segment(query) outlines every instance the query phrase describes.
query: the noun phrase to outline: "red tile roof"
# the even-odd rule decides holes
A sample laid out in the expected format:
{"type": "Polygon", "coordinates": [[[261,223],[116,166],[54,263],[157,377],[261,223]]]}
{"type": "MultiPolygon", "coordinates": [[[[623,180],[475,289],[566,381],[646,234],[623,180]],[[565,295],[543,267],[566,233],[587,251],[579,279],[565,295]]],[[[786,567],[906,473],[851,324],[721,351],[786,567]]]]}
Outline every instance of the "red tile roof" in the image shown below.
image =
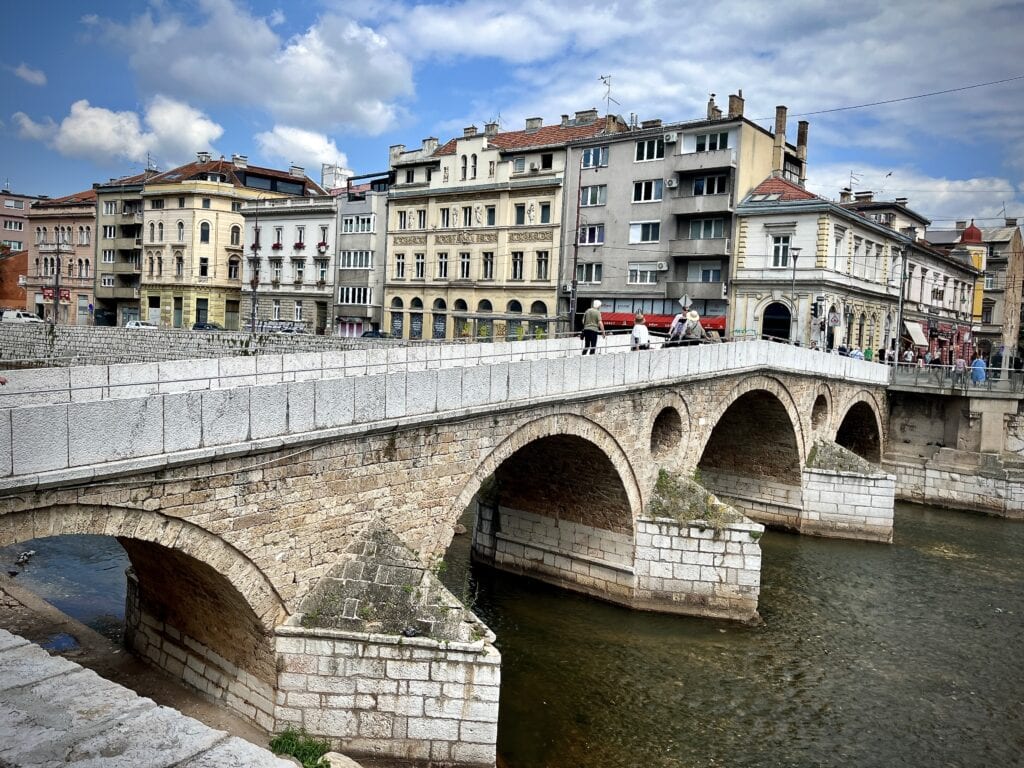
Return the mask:
{"type": "Polygon", "coordinates": [[[781,177],[772,176],[766,179],[751,191],[747,202],[758,202],[750,200],[751,195],[780,195],[776,199],[781,201],[802,200],[813,200],[822,199],[800,186],[781,177]]]}
{"type": "Polygon", "coordinates": [[[91,189],[62,197],[50,199],[41,199],[35,202],[32,207],[39,208],[48,206],[67,205],[77,205],[89,204],[95,202],[97,195],[95,191],[91,189]]]}
{"type": "MultiPolygon", "coordinates": [[[[532,130],[522,130],[499,133],[486,137],[489,145],[508,151],[551,146],[559,146],[578,139],[590,138],[607,132],[608,121],[607,117],[600,117],[593,122],[581,125],[571,124],[565,126],[555,124],[532,130]]],[[[458,137],[450,140],[434,152],[434,156],[452,155],[456,153],[457,142],[461,138],[475,138],[473,137],[458,137]]],[[[486,136],[482,132],[475,137],[486,136]]]]}
{"type": "Polygon", "coordinates": [[[327,194],[325,190],[306,176],[293,176],[291,172],[249,165],[244,168],[237,167],[232,161],[220,159],[203,162],[195,161],[157,174],[145,181],[151,184],[172,183],[190,180],[202,174],[215,173],[224,175],[229,183],[239,188],[247,188],[238,174],[239,170],[254,175],[304,183],[304,195],[320,195],[327,194]]]}

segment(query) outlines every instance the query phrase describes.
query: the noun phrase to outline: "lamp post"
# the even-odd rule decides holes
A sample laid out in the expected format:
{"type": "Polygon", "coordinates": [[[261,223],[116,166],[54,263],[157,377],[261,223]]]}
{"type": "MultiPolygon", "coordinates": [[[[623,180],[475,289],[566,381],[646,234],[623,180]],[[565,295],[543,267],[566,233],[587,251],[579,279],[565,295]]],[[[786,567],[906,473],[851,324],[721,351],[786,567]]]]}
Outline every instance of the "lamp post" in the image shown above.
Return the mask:
{"type": "Polygon", "coordinates": [[[576,192],[575,225],[573,247],[573,257],[571,277],[571,283],[568,324],[568,329],[569,334],[573,333],[577,304],[578,282],[577,277],[580,228],[581,189],[584,151],[581,150],[581,155],[579,161],[578,174],[576,192]]]}
{"type": "Polygon", "coordinates": [[[252,254],[252,274],[250,278],[251,301],[250,333],[255,335],[257,319],[257,291],[259,283],[259,276],[261,263],[260,250],[259,210],[258,206],[263,194],[257,196],[254,209],[254,236],[251,248],[252,254]]]}
{"type": "Polygon", "coordinates": [[[61,257],[62,249],[62,238],[63,236],[61,227],[58,224],[55,228],[54,285],[53,310],[53,325],[59,324],[59,306],[60,282],[62,267],[62,261],[61,257]]]}
{"type": "Polygon", "coordinates": [[[798,320],[798,302],[795,288],[796,276],[797,260],[802,249],[798,246],[789,248],[789,254],[791,258],[793,267],[792,274],[791,294],[793,306],[793,310],[791,326],[791,343],[799,343],[798,320]]]}

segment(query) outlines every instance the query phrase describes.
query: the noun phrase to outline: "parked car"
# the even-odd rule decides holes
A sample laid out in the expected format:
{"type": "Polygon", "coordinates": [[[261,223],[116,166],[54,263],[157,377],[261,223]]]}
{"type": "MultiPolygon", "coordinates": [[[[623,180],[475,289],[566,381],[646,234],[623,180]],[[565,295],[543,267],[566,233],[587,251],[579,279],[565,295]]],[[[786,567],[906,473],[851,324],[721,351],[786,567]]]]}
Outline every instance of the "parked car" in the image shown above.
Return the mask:
{"type": "Polygon", "coordinates": [[[23,310],[11,309],[13,310],[4,310],[0,319],[2,322],[25,323],[42,323],[45,321],[34,313],[23,310]]]}
{"type": "Polygon", "coordinates": [[[198,322],[192,325],[192,330],[215,331],[224,330],[223,326],[215,322],[198,322]]]}
{"type": "Polygon", "coordinates": [[[377,330],[365,330],[361,335],[362,338],[390,338],[389,333],[385,331],[377,330]]]}
{"type": "Polygon", "coordinates": [[[142,320],[129,320],[125,325],[126,328],[151,329],[158,329],[157,325],[151,322],[142,320]]]}

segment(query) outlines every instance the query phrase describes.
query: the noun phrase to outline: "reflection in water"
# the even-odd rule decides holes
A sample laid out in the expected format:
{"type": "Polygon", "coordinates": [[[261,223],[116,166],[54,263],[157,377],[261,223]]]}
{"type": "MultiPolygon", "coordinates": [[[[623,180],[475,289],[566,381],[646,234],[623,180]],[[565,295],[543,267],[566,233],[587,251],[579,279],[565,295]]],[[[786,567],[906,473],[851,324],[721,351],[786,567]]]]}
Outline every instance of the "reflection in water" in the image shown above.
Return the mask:
{"type": "Polygon", "coordinates": [[[1024,525],[900,504],[894,545],[866,544],[771,533],[763,537],[762,626],[748,627],[730,623],[632,612],[510,575],[464,566],[469,536],[457,538],[449,554],[448,578],[456,594],[476,593],[475,611],[495,630],[504,659],[498,749],[509,768],[584,766],[766,766],[1024,765],[1024,671],[1004,659],[1024,651],[1024,525]]]}
{"type": "MultiPolygon", "coordinates": [[[[499,751],[508,768],[751,766],[1024,766],[1024,672],[1019,661],[1024,647],[1024,524],[900,504],[894,545],[866,544],[771,533],[763,537],[762,626],[633,612],[520,578],[469,565],[469,536],[457,537],[448,554],[445,582],[495,630],[503,657],[499,751]]],[[[68,535],[0,550],[0,565],[11,571],[18,553],[30,548],[38,552],[15,579],[79,620],[108,631],[123,618],[125,554],[114,539],[68,535]]]]}

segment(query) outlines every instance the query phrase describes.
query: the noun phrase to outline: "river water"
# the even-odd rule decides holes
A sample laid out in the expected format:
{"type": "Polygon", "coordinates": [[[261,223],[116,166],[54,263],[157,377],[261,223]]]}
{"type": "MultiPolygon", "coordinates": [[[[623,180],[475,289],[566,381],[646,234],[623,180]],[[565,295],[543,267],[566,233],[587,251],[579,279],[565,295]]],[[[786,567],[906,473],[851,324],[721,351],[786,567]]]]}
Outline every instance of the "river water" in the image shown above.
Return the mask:
{"type": "MultiPolygon", "coordinates": [[[[1024,766],[1024,524],[903,504],[897,506],[896,541],[892,546],[810,538],[771,532],[764,535],[760,626],[633,612],[520,578],[468,565],[468,535],[455,538],[444,577],[455,594],[469,599],[482,619],[495,631],[503,658],[498,752],[507,768],[710,766],[1024,766]]],[[[69,613],[109,634],[123,603],[123,552],[104,548],[92,537],[63,537],[0,550],[4,568],[18,551],[34,547],[38,552],[18,579],[69,613]],[[49,553],[61,541],[61,554],[49,553]]]]}

